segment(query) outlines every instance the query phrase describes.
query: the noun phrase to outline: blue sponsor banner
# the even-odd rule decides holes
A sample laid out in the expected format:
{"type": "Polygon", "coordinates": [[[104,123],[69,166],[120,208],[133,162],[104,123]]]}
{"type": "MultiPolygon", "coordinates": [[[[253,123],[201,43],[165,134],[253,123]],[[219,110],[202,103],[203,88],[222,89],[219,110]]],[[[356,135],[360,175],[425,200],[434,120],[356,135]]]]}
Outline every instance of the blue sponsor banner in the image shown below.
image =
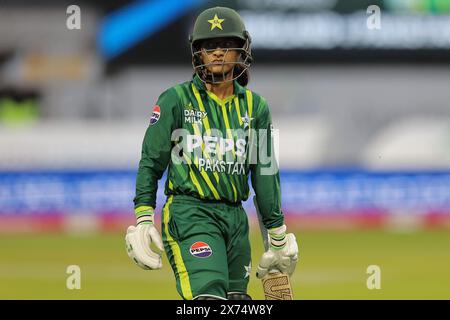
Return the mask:
{"type": "Polygon", "coordinates": [[[107,171],[57,172],[20,172],[0,173],[0,213],[11,213],[15,212],[26,213],[33,213],[40,212],[44,213],[53,212],[71,213],[76,212],[129,210],[133,208],[132,203],[136,173],[128,171],[107,171]]]}
{"type": "Polygon", "coordinates": [[[281,172],[283,207],[292,210],[297,208],[301,211],[310,211],[319,210],[352,211],[360,209],[366,209],[398,212],[404,210],[411,212],[424,213],[428,210],[448,210],[450,206],[450,171],[408,172],[376,172],[348,170],[340,171],[285,172],[281,172]]]}
{"type": "MultiPolygon", "coordinates": [[[[317,211],[337,212],[371,209],[385,211],[394,211],[403,210],[424,213],[428,210],[450,211],[450,172],[374,172],[350,170],[334,171],[325,171],[281,171],[281,181],[283,209],[292,214],[299,214],[317,211]]],[[[0,172],[0,214],[34,214],[54,212],[69,214],[100,212],[132,212],[136,173],[135,171],[53,171],[49,172],[0,172]]],[[[166,200],[163,192],[165,177],[159,183],[157,203],[160,209],[166,200]]],[[[244,205],[249,211],[253,211],[253,203],[249,200],[244,205]]]]}

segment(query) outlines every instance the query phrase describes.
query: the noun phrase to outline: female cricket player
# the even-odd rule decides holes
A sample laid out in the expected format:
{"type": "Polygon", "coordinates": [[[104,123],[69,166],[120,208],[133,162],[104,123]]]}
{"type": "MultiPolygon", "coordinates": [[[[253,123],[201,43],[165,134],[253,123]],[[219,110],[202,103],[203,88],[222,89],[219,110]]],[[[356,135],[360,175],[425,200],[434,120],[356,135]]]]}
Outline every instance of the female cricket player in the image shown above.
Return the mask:
{"type": "Polygon", "coordinates": [[[248,182],[250,176],[263,223],[269,232],[270,248],[263,254],[257,269],[257,277],[262,278],[273,268],[289,274],[293,273],[297,261],[298,249],[295,237],[292,233],[287,234],[280,202],[280,186],[278,169],[272,150],[272,128],[270,112],[265,99],[246,88],[248,80],[248,69],[252,61],[250,44],[251,40],[242,20],[236,11],[223,7],[215,7],[203,11],[196,20],[190,40],[194,73],[193,79],[170,88],[161,94],[155,106],[144,138],[136,183],[135,210],[137,221],[136,226],[130,226],[127,231],[126,240],[128,255],[143,269],[158,269],[162,267],[161,255],[150,248],[151,242],[166,254],[175,275],[177,290],[183,299],[251,299],[247,293],[251,264],[248,218],[240,202],[247,200],[250,193],[248,182]],[[156,204],[157,183],[168,166],[165,192],[167,199],[162,211],[161,235],[154,225],[154,211],[156,204]]]}

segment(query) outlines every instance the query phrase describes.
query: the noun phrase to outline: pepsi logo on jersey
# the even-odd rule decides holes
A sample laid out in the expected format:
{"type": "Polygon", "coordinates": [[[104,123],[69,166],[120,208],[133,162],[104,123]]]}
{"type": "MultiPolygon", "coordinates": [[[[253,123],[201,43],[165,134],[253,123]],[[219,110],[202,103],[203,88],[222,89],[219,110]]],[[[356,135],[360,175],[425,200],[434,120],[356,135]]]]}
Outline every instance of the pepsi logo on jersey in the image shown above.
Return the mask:
{"type": "Polygon", "coordinates": [[[190,248],[190,253],[194,256],[200,258],[207,258],[212,255],[212,250],[210,246],[206,243],[201,241],[193,243],[190,248]]]}
{"type": "Polygon", "coordinates": [[[160,106],[156,105],[155,105],[153,109],[152,115],[150,119],[150,125],[152,125],[156,123],[160,118],[160,106]]]}

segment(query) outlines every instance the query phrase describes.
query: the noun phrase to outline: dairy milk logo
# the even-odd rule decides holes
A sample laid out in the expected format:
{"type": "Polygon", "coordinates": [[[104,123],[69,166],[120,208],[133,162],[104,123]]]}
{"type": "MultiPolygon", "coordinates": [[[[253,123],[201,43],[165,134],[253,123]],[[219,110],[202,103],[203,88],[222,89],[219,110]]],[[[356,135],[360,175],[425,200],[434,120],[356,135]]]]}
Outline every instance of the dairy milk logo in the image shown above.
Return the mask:
{"type": "Polygon", "coordinates": [[[184,109],[184,119],[185,123],[198,124],[202,122],[202,118],[203,119],[207,116],[207,112],[205,111],[201,111],[190,109],[184,109]]]}

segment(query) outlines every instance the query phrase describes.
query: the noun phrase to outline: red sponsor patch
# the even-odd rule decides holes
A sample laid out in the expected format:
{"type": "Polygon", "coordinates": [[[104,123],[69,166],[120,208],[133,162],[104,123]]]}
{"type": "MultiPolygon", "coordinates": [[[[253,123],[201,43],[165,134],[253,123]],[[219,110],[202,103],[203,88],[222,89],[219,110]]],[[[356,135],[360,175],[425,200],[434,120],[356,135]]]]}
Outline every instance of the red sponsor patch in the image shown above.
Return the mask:
{"type": "Polygon", "coordinates": [[[155,105],[153,109],[152,115],[150,119],[150,125],[152,125],[156,123],[160,118],[160,106],[156,105],[155,105]]]}

